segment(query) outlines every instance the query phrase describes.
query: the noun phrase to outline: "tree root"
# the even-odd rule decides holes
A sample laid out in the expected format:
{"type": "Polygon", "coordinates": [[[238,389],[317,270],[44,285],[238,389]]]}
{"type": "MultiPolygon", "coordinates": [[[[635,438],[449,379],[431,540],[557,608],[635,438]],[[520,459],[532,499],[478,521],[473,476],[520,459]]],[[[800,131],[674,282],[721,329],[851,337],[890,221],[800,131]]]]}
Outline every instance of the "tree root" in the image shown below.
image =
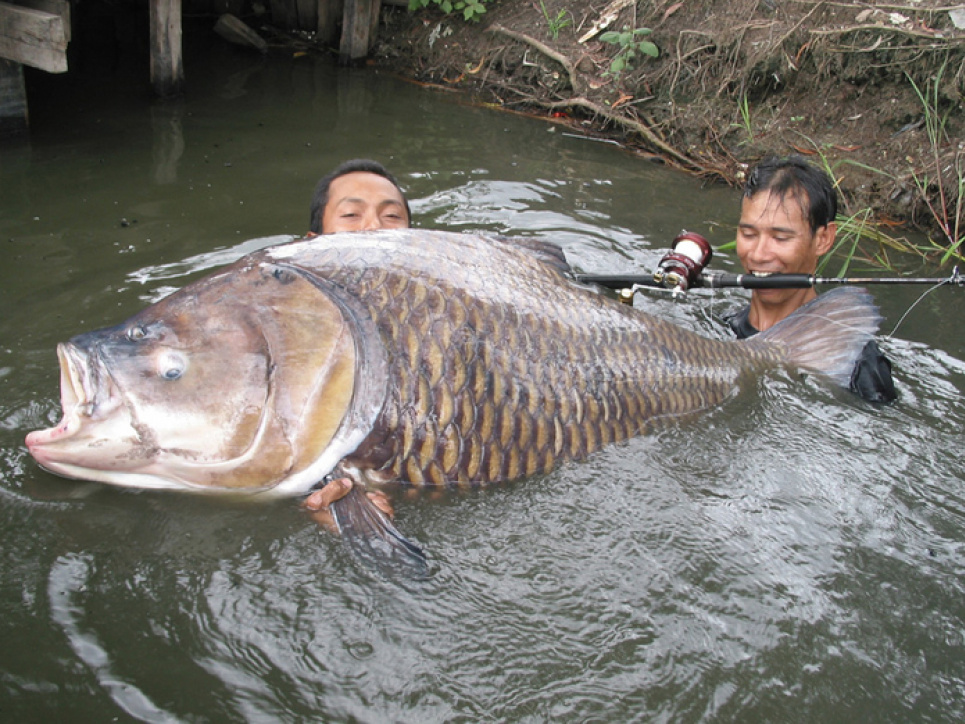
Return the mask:
{"type": "Polygon", "coordinates": [[[564,100],[549,102],[533,99],[533,103],[551,110],[566,108],[579,108],[590,112],[616,125],[637,133],[652,148],[662,153],[687,170],[709,175],[720,175],[717,171],[705,167],[665,142],[646,125],[632,118],[614,112],[610,109],[592,101],[582,94],[586,84],[578,76],[575,66],[570,59],[541,42],[522,33],[516,32],[499,25],[494,25],[487,31],[501,34],[529,45],[563,66],[568,74],[575,96],[564,100]]]}
{"type": "Polygon", "coordinates": [[[581,82],[577,75],[574,64],[566,57],[550,48],[543,43],[529,36],[506,28],[500,25],[493,25],[486,31],[501,34],[529,45],[555,61],[562,65],[568,74],[571,86],[576,93],[580,93],[582,88],[581,82]]]}

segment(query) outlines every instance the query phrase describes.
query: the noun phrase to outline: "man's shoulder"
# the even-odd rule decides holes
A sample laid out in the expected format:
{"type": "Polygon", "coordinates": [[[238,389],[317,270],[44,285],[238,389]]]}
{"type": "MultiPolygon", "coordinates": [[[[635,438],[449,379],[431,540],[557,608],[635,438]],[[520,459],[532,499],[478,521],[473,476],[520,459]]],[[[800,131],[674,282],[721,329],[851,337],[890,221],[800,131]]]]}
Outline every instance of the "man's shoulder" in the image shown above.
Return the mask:
{"type": "Polygon", "coordinates": [[[727,324],[738,339],[744,339],[756,335],[759,331],[749,322],[750,305],[749,304],[724,312],[720,318],[727,324]]]}

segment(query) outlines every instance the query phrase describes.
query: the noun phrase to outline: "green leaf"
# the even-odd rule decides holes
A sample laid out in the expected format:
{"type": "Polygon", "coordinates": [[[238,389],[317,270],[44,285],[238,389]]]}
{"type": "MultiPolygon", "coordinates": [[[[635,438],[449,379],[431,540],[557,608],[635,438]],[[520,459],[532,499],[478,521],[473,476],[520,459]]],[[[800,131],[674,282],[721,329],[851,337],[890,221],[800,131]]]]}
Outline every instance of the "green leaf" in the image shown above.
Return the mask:
{"type": "Polygon", "coordinates": [[[658,57],[659,53],[658,47],[652,42],[645,41],[638,44],[638,48],[641,52],[651,57],[658,57]]]}
{"type": "Polygon", "coordinates": [[[614,31],[609,31],[600,35],[600,40],[604,42],[611,43],[618,43],[620,38],[620,34],[614,31]]]}

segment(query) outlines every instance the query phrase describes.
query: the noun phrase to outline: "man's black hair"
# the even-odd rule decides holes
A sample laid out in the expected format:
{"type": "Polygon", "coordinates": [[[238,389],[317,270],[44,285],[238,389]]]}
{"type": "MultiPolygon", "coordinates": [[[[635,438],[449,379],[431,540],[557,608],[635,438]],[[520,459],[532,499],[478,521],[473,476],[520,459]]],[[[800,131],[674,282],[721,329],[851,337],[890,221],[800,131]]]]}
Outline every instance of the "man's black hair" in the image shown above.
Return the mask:
{"type": "Polygon", "coordinates": [[[770,192],[783,202],[790,196],[797,199],[813,233],[834,221],[836,217],[838,201],[837,192],[831,180],[826,173],[809,163],[801,156],[793,155],[785,158],[769,157],[764,160],[751,171],[743,190],[743,197],[748,199],[763,191],[770,192]]]}
{"type": "Polygon", "coordinates": [[[346,174],[359,172],[375,174],[383,177],[390,181],[398,190],[403,199],[407,216],[411,221],[411,214],[408,201],[394,176],[379,162],[368,159],[353,159],[344,162],[320,180],[316,186],[311,205],[310,231],[316,233],[322,233],[322,220],[325,208],[329,200],[329,191],[331,183],[336,179],[346,174]]]}

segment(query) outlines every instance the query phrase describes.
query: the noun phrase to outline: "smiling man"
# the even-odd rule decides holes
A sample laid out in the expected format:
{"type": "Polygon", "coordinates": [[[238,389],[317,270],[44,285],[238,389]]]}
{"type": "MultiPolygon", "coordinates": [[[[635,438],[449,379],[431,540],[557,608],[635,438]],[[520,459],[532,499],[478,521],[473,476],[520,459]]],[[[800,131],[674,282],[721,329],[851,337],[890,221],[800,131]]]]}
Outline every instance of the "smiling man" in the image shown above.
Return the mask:
{"type": "MultiPolygon", "coordinates": [[[[831,250],[836,235],[837,193],[829,177],[799,156],[766,159],[750,173],[744,189],[735,251],[747,273],[785,273],[814,274],[820,257],[831,250]]],[[[738,338],[746,338],[771,327],[817,296],[813,288],[800,289],[753,289],[751,303],[726,319],[738,338]]],[[[851,389],[865,399],[875,402],[890,402],[896,398],[890,364],[873,340],[863,350],[851,378],[851,389]]]]}
{"type": "Polygon", "coordinates": [[[395,178],[378,162],[366,159],[354,159],[343,163],[319,181],[314,192],[311,208],[310,231],[315,234],[326,234],[344,231],[361,231],[409,227],[411,218],[409,205],[395,178]]]}

